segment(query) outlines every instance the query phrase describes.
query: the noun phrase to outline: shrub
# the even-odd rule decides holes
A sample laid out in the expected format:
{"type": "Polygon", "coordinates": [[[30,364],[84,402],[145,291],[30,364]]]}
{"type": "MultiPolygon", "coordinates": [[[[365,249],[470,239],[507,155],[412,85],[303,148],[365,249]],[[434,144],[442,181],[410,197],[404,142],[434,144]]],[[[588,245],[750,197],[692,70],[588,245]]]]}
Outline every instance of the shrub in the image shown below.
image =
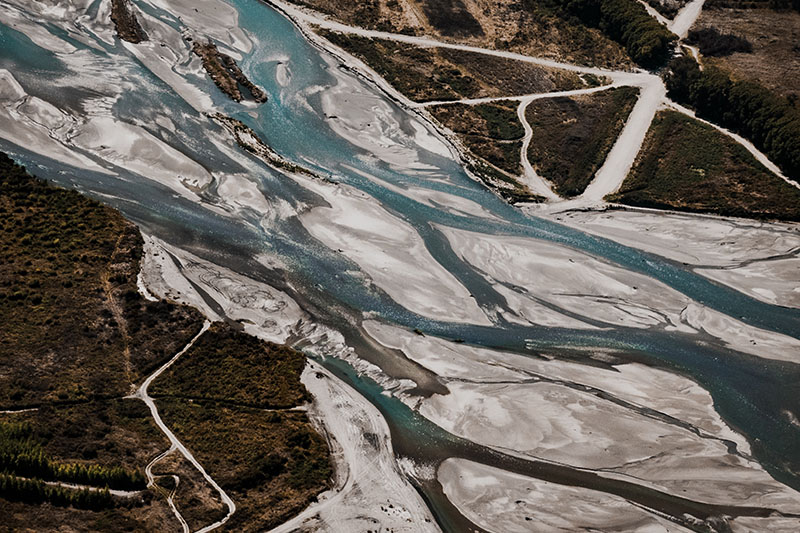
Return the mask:
{"type": "Polygon", "coordinates": [[[146,485],[144,477],[139,471],[129,471],[121,467],[110,467],[93,464],[61,463],[54,461],[45,453],[40,444],[33,439],[30,425],[19,423],[0,423],[0,471],[28,478],[37,478],[45,480],[59,481],[99,487],[107,486],[118,489],[127,490],[143,489],[146,485]]]}
{"type": "Polygon", "coordinates": [[[669,96],[676,101],[695,108],[698,116],[735,131],[748,139],[761,150],[793,180],[800,178],[800,111],[788,101],[756,83],[748,81],[733,81],[726,72],[714,67],[709,67],[702,71],[694,59],[687,57],[672,60],[665,78],[669,96]]]}
{"type": "Polygon", "coordinates": [[[721,33],[717,28],[710,27],[689,31],[687,42],[694,45],[697,45],[701,53],[706,56],[726,56],[736,52],[751,53],[753,49],[751,43],[745,38],[728,33],[721,33]]]}
{"type": "Polygon", "coordinates": [[[535,11],[542,4],[562,17],[576,17],[587,26],[599,28],[612,39],[623,45],[630,56],[635,62],[646,68],[656,68],[664,64],[671,56],[677,37],[648,13],[644,6],[635,0],[571,0],[564,2],[557,0],[525,0],[526,7],[535,11]]]}

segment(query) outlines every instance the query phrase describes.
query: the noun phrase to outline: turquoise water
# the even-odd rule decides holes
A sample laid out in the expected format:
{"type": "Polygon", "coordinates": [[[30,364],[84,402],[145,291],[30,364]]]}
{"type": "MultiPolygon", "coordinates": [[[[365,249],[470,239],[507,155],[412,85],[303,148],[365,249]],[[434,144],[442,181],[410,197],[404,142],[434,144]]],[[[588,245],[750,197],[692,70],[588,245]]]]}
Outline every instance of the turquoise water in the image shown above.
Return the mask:
{"type": "MultiPolygon", "coordinates": [[[[211,207],[223,203],[212,186],[204,195],[205,204],[191,201],[160,184],[114,166],[116,178],[75,169],[0,138],[0,146],[41,176],[88,192],[116,206],[151,233],[243,271],[261,251],[277,255],[288,267],[286,272],[259,272],[263,276],[289,279],[298,299],[310,303],[318,319],[335,326],[367,311],[397,325],[472,344],[527,353],[544,350],[553,355],[578,347],[611,348],[690,377],[709,390],[721,415],[749,438],[760,461],[778,478],[800,489],[800,430],[781,415],[785,408],[800,414],[800,368],[796,365],[766,360],[734,352],[705,337],[619,327],[597,333],[563,328],[523,327],[500,321],[489,327],[439,322],[413,314],[347,271],[358,271],[357,265],[315,241],[294,218],[263,227],[258,213],[243,209],[234,216],[222,216],[211,207]]],[[[269,102],[257,108],[247,108],[223,99],[207,81],[201,82],[225,113],[244,121],[284,157],[316,168],[321,174],[364,191],[417,230],[434,259],[455,275],[486,309],[505,302],[479,274],[460,261],[431,223],[488,234],[523,236],[562,244],[652,277],[703,304],[752,325],[800,339],[800,310],[771,306],[703,278],[673,262],[522,213],[496,197],[466,175],[457,162],[429,152],[422,155],[432,170],[405,174],[373,158],[333,132],[322,114],[319,93],[303,98],[313,87],[329,87],[335,80],[331,65],[283,16],[256,0],[234,0],[242,27],[255,39],[255,47],[241,63],[245,73],[268,92],[269,102]],[[386,184],[441,190],[477,202],[499,219],[495,221],[450,213],[421,204],[389,189],[386,184]],[[279,61],[287,61],[291,71],[290,83],[283,88],[274,81],[279,61]],[[372,181],[351,170],[352,166],[378,179],[372,181]]],[[[117,118],[142,124],[149,132],[215,172],[246,172],[268,199],[293,205],[322,203],[320,198],[242,153],[233,159],[209,140],[209,132],[221,132],[216,125],[185,102],[121,46],[104,46],[92,53],[95,62],[124,73],[127,84],[112,108],[117,118]],[[172,132],[155,124],[158,117],[169,116],[177,128],[172,132]]],[[[75,72],[55,54],[42,49],[19,32],[0,24],[0,68],[10,69],[30,94],[78,102],[93,90],[90,82],[83,86],[59,85],[59,79],[73,80],[75,72]]],[[[395,404],[380,405],[393,427],[402,427],[432,446],[447,446],[447,439],[422,434],[432,429],[395,404]]],[[[352,374],[348,379],[374,402],[382,401],[373,384],[352,374]]],[[[178,19],[148,6],[147,11],[175,27],[181,27],[178,19]]],[[[407,112],[392,104],[401,124],[407,112]]]]}

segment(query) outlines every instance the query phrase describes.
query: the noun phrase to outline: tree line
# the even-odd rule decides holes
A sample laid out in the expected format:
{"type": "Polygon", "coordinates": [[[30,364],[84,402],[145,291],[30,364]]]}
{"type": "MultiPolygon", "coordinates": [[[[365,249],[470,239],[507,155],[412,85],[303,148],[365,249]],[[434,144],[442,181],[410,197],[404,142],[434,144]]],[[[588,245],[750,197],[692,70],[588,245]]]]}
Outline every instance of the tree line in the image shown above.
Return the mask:
{"type": "Polygon", "coordinates": [[[734,81],[726,71],[710,66],[701,71],[694,58],[682,57],[671,61],[665,80],[669,97],[678,102],[694,108],[698,116],[734,131],[751,141],[758,149],[762,151],[789,177],[795,180],[800,179],[800,111],[786,99],[751,81],[734,81]]]}
{"type": "Polygon", "coordinates": [[[131,471],[119,466],[104,466],[95,464],[61,463],[54,461],[45,453],[40,444],[32,438],[29,423],[0,423],[0,472],[28,478],[36,478],[49,481],[57,481],[99,487],[107,486],[118,490],[140,490],[146,488],[145,477],[138,471],[131,471]]]}
{"type": "Polygon", "coordinates": [[[671,57],[677,37],[648,13],[644,6],[635,0],[549,0],[525,0],[526,8],[535,9],[543,4],[551,11],[565,18],[574,17],[587,26],[600,29],[613,40],[621,44],[636,63],[650,69],[657,68],[664,65],[671,57]]]}
{"type": "Polygon", "coordinates": [[[792,9],[800,12],[800,0],[770,0],[770,5],[773,9],[782,10],[792,9]]]}
{"type": "Polygon", "coordinates": [[[57,506],[66,507],[70,506],[76,508],[97,511],[113,506],[114,500],[108,488],[97,490],[84,489],[79,490],[49,485],[38,479],[24,479],[8,473],[0,473],[0,497],[10,501],[17,501],[30,504],[47,503],[57,506]]]}

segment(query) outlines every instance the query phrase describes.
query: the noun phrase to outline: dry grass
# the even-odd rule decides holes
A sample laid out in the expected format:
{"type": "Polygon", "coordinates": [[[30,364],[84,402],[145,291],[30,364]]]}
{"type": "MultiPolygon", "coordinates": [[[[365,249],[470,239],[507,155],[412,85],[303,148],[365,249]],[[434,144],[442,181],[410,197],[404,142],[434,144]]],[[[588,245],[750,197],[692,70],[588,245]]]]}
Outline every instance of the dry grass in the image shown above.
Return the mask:
{"type": "Polygon", "coordinates": [[[323,30],[319,32],[334,44],[361,59],[408,98],[417,102],[457,100],[467,98],[495,97],[576,89],[586,86],[591,80],[584,81],[575,73],[541,67],[527,63],[468,52],[444,49],[421,48],[385,40],[379,40],[341,34],[323,30]]]}
{"type": "Polygon", "coordinates": [[[484,0],[368,0],[364,2],[353,2],[349,0],[290,0],[295,3],[310,7],[348,24],[385,31],[421,35],[428,35],[453,42],[460,42],[488,48],[501,49],[574,63],[613,68],[625,68],[631,66],[631,62],[623,48],[596,29],[587,27],[574,18],[563,18],[545,7],[533,10],[522,0],[495,2],[484,0]]]}
{"type": "Polygon", "coordinates": [[[198,311],[164,302],[148,302],[138,293],[136,282],[142,250],[142,240],[137,228],[117,212],[75,192],[50,186],[30,176],[4,156],[0,157],[0,287],[0,407],[34,406],[49,403],[72,403],[127,394],[135,382],[188,341],[200,328],[202,321],[198,311]]]}
{"type": "MultiPolygon", "coordinates": [[[[223,530],[252,532],[268,530],[301,511],[321,492],[327,488],[332,472],[326,441],[312,429],[304,412],[281,412],[222,405],[214,403],[163,399],[158,402],[164,420],[204,466],[211,476],[226,490],[236,503],[238,509],[223,530]]],[[[214,507],[199,499],[192,501],[182,499],[177,505],[192,505],[196,512],[203,510],[211,517],[215,515],[214,507]]]]}
{"type": "MultiPolygon", "coordinates": [[[[305,413],[286,410],[310,400],[309,395],[299,379],[306,362],[303,354],[285,346],[279,346],[233,330],[230,326],[218,323],[205,333],[185,355],[153,383],[152,390],[164,420],[237,504],[237,512],[226,527],[231,531],[259,531],[269,529],[298,512],[326,488],[332,472],[326,442],[311,426],[305,413]]],[[[183,505],[190,505],[194,512],[212,515],[217,512],[210,500],[195,495],[193,500],[183,498],[183,505]]]]}
{"type": "Polygon", "coordinates": [[[716,65],[732,73],[736,80],[749,80],[757,82],[783,96],[794,100],[796,106],[800,106],[800,13],[793,11],[775,11],[767,8],[751,9],[740,9],[717,7],[706,7],[694,28],[713,27],[724,33],[729,33],[747,38],[753,48],[752,54],[739,52],[720,58],[703,58],[703,63],[716,65]]]}
{"type": "Polygon", "coordinates": [[[198,339],[188,352],[153,382],[150,392],[153,397],[165,396],[219,401],[260,408],[290,408],[311,400],[300,380],[300,376],[306,363],[304,354],[285,346],[266,342],[244,333],[236,331],[224,323],[216,323],[198,339]]]}

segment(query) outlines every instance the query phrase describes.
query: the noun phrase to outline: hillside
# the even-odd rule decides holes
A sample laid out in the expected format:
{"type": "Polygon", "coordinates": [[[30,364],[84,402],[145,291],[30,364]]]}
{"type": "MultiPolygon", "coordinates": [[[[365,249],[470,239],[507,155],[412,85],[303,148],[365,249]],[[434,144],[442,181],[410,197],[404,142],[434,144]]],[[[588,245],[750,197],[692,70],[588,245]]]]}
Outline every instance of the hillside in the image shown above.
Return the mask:
{"type": "MultiPolygon", "coordinates": [[[[0,153],[0,318],[5,326],[0,331],[0,493],[5,527],[68,531],[181,531],[166,499],[175,497],[178,512],[200,517],[199,527],[218,512],[212,503],[198,505],[210,488],[191,464],[180,464],[179,454],[162,455],[170,445],[143,402],[129,395],[146,377],[183,348],[202,328],[203,318],[197,310],[162,300],[145,299],[136,286],[143,245],[139,229],[115,210],[79,194],[40,181],[0,153]],[[148,486],[144,466],[155,465],[156,483],[148,486]],[[174,479],[184,480],[177,499],[174,479]],[[164,464],[155,464],[158,455],[164,464]]],[[[263,439],[262,429],[268,427],[274,440],[291,442],[302,433],[300,452],[289,446],[290,474],[270,483],[271,505],[280,508],[283,519],[300,510],[327,485],[331,473],[327,447],[303,413],[276,414],[210,405],[206,407],[213,419],[240,425],[239,439],[263,439]]],[[[232,379],[192,365],[205,352],[225,351],[235,376],[251,376],[242,370],[259,364],[264,391],[281,391],[281,406],[291,408],[311,399],[299,379],[306,360],[301,353],[216,326],[198,338],[196,349],[175,370],[192,374],[200,371],[220,387],[232,379]],[[244,355],[268,350],[282,356],[255,362],[244,355]]],[[[250,489],[250,497],[273,478],[264,475],[264,456],[234,448],[224,455],[237,464],[236,470],[225,475],[225,485],[250,489]]],[[[170,420],[203,383],[183,384],[165,405],[170,420]]],[[[273,508],[253,508],[240,518],[256,523],[274,515],[273,508]]],[[[182,411],[181,428],[193,424],[196,411],[182,411]]],[[[204,462],[217,462],[217,455],[203,453],[204,462]]],[[[234,385],[239,394],[247,394],[241,383],[234,385]]],[[[214,399],[226,400],[223,389],[214,399]]],[[[207,443],[216,452],[217,440],[207,443]]]]}

